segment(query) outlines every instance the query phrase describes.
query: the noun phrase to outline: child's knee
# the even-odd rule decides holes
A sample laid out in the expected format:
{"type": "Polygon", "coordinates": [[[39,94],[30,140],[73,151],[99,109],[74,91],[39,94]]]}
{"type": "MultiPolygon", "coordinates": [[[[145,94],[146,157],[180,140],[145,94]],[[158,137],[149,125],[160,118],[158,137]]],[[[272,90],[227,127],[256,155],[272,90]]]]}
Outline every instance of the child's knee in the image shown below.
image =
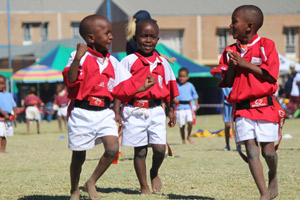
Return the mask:
{"type": "Polygon", "coordinates": [[[271,151],[263,150],[262,152],[262,156],[267,160],[275,160],[277,155],[276,151],[275,150],[275,149],[271,151]]]}
{"type": "Polygon", "coordinates": [[[106,148],[104,154],[105,157],[114,158],[115,158],[119,150],[119,148],[118,144],[116,145],[112,145],[106,148]]]}
{"type": "Polygon", "coordinates": [[[164,157],[165,156],[165,152],[166,146],[164,145],[154,145],[153,148],[153,154],[156,156],[164,157]]]}
{"type": "Polygon", "coordinates": [[[137,158],[145,158],[147,155],[147,147],[142,148],[140,147],[136,147],[135,150],[134,157],[137,158]]]}

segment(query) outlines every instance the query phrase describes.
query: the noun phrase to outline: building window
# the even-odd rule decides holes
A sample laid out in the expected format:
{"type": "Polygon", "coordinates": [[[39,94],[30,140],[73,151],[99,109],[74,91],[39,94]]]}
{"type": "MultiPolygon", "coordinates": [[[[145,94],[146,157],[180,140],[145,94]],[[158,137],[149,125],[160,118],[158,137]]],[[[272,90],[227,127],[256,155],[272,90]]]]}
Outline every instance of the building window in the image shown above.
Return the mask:
{"type": "Polygon", "coordinates": [[[48,39],[48,22],[44,22],[46,23],[41,23],[41,41],[47,41],[48,39]]]}
{"type": "Polygon", "coordinates": [[[71,23],[72,31],[73,38],[79,38],[80,37],[79,30],[79,26],[80,22],[73,22],[71,23]]]}
{"type": "Polygon", "coordinates": [[[23,23],[23,34],[24,32],[23,37],[23,45],[28,45],[32,43],[31,34],[31,30],[32,26],[31,23],[23,23]]]}
{"type": "Polygon", "coordinates": [[[290,28],[285,28],[284,33],[285,31],[286,45],[285,44],[286,55],[287,57],[291,57],[295,58],[296,56],[297,40],[297,30],[296,28],[288,27],[290,28]]]}
{"type": "Polygon", "coordinates": [[[172,49],[178,53],[182,54],[183,52],[183,38],[182,40],[183,34],[183,30],[160,30],[159,33],[159,38],[160,36],[159,42],[163,44],[172,49]]]}
{"type": "Polygon", "coordinates": [[[229,31],[231,31],[227,28],[219,28],[221,29],[217,29],[218,41],[218,53],[219,57],[220,57],[224,50],[228,45],[228,41],[229,31]]]}

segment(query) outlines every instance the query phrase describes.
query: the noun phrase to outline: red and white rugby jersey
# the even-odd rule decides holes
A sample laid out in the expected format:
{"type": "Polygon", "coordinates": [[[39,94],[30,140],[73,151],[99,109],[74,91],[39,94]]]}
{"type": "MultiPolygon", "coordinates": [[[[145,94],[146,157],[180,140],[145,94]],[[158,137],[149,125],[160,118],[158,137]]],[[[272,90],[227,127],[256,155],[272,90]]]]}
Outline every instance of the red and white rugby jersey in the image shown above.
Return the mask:
{"type": "Polygon", "coordinates": [[[173,72],[171,67],[167,61],[167,60],[161,57],[155,52],[153,52],[157,59],[153,62],[150,62],[147,58],[143,56],[138,53],[128,55],[120,62],[132,75],[139,86],[143,85],[147,76],[152,75],[156,78],[156,84],[146,91],[134,95],[134,98],[147,99],[163,99],[163,101],[167,103],[171,101],[174,97],[179,95],[175,76],[173,72]]]}
{"type": "Polygon", "coordinates": [[[112,101],[114,97],[119,99],[123,101],[129,101],[137,91],[138,89],[137,85],[129,72],[112,56],[108,53],[106,57],[105,57],[100,53],[93,50],[89,48],[85,55],[81,58],[77,80],[73,83],[68,83],[68,71],[75,57],[76,51],[72,52],[67,65],[63,71],[64,82],[67,87],[70,87],[70,91],[68,97],[71,99],[84,100],[88,100],[90,96],[105,97],[109,98],[112,101]]]}
{"type": "MultiPolygon", "coordinates": [[[[262,68],[268,72],[276,81],[278,77],[279,67],[279,59],[277,51],[276,51],[274,42],[272,40],[265,38],[261,38],[257,35],[255,35],[248,45],[246,50],[241,49],[239,42],[227,47],[223,53],[220,59],[220,66],[222,70],[223,78],[229,65],[229,57],[226,51],[226,49],[230,49],[234,52],[238,52],[245,60],[262,68]]],[[[236,67],[236,72],[233,84],[231,85],[225,85],[223,81],[218,85],[221,87],[232,87],[232,90],[230,94],[227,99],[229,103],[238,103],[244,100],[254,99],[265,96],[270,96],[274,95],[278,88],[277,83],[270,83],[254,76],[253,74],[248,72],[247,70],[236,67]]],[[[265,120],[273,122],[278,122],[278,115],[273,106],[269,106],[267,107],[263,107],[251,109],[237,110],[234,117],[240,116],[255,120],[265,120]]]]}

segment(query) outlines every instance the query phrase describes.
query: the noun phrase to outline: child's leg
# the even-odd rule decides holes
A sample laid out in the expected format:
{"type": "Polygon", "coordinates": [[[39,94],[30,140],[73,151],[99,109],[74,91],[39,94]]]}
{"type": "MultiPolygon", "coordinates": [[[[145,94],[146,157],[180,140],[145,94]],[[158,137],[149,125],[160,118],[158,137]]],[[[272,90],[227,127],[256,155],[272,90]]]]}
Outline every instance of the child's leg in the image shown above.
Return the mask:
{"type": "Polygon", "coordinates": [[[60,132],[62,132],[62,116],[58,116],[58,121],[60,132]]]}
{"type": "Polygon", "coordinates": [[[151,194],[147,183],[146,174],[146,166],[145,161],[147,154],[148,148],[147,146],[143,146],[141,147],[135,147],[134,150],[134,165],[136,173],[137,176],[140,184],[141,192],[143,194],[151,194]]]}
{"type": "Polygon", "coordinates": [[[70,189],[71,196],[70,200],[79,200],[80,198],[79,190],[78,185],[80,177],[80,175],[83,163],[84,163],[86,155],[86,151],[73,151],[72,154],[72,160],[70,166],[70,171],[71,187],[71,191],[70,189]]]}
{"type": "Polygon", "coordinates": [[[231,122],[225,122],[225,137],[226,147],[229,151],[230,149],[230,145],[229,141],[230,133],[231,122]]]}
{"type": "Polygon", "coordinates": [[[26,119],[27,129],[27,134],[31,133],[30,132],[30,119],[26,119]]]}
{"type": "Polygon", "coordinates": [[[0,137],[0,153],[2,153],[3,152],[2,141],[4,138],[5,137],[0,137]]]}
{"type": "Polygon", "coordinates": [[[191,145],[192,144],[195,142],[191,139],[191,135],[193,124],[193,122],[187,122],[188,126],[188,134],[187,138],[191,145]]]}
{"type": "Polygon", "coordinates": [[[269,191],[271,199],[276,197],[278,194],[277,172],[278,157],[276,151],[275,152],[274,142],[269,142],[271,143],[261,143],[262,149],[262,154],[265,159],[269,169],[268,175],[269,179],[268,191],[269,191]]]}
{"type": "Polygon", "coordinates": [[[37,129],[37,133],[40,134],[40,125],[39,120],[36,120],[37,129]]]}
{"type": "Polygon", "coordinates": [[[248,162],[250,170],[258,188],[261,195],[260,200],[269,200],[270,198],[270,196],[266,186],[264,177],[262,164],[259,157],[260,151],[258,144],[255,139],[251,139],[246,141],[245,140],[245,145],[248,158],[248,162]]]}
{"type": "Polygon", "coordinates": [[[184,124],[181,128],[180,126],[180,131],[182,142],[182,144],[186,144],[185,137],[185,126],[184,124]]]}
{"type": "Polygon", "coordinates": [[[114,136],[105,136],[101,138],[104,146],[105,151],[101,158],[100,159],[94,171],[84,186],[88,193],[90,198],[94,200],[96,200],[100,199],[96,189],[95,184],[100,177],[101,177],[111,164],[116,156],[118,152],[119,146],[118,141],[118,137],[114,136]]]}
{"type": "Polygon", "coordinates": [[[2,137],[2,141],[1,144],[2,142],[1,146],[2,150],[1,148],[2,153],[6,153],[6,147],[7,141],[5,137],[2,137]]]}
{"type": "Polygon", "coordinates": [[[150,175],[152,188],[153,192],[160,192],[162,187],[162,183],[158,175],[158,171],[164,159],[165,155],[165,151],[166,145],[157,144],[153,144],[152,146],[153,152],[152,164],[152,168],[150,170],[150,175]]]}

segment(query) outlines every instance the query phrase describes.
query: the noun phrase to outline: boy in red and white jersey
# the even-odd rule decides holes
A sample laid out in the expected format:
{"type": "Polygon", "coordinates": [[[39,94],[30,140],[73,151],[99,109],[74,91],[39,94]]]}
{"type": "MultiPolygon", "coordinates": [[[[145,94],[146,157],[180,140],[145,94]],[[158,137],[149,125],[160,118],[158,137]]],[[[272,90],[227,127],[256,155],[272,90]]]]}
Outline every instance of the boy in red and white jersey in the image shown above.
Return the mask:
{"type": "MultiPolygon", "coordinates": [[[[137,23],[134,37],[139,49],[133,54],[127,55],[121,62],[124,66],[140,84],[148,76],[154,76],[156,80],[156,84],[150,89],[135,95],[125,106],[122,111],[122,115],[123,119],[122,124],[123,130],[122,145],[134,147],[134,164],[137,176],[140,183],[140,189],[142,194],[150,194],[150,192],[146,177],[146,166],[145,161],[147,154],[148,145],[151,145],[153,152],[153,159],[152,166],[150,170],[151,185],[154,192],[159,192],[162,187],[162,183],[158,175],[158,171],[164,159],[166,144],[166,119],[165,112],[161,105],[164,101],[168,109],[170,121],[168,126],[173,127],[175,123],[174,109],[170,104],[174,97],[179,95],[176,79],[170,66],[166,60],[158,55],[154,50],[158,40],[159,28],[155,21],[151,20],[144,20],[137,23]]],[[[117,116],[119,105],[119,101],[115,105],[117,116]]]]}
{"type": "Polygon", "coordinates": [[[108,168],[114,159],[118,151],[118,132],[114,112],[109,107],[111,101],[115,98],[119,98],[120,100],[127,101],[138,92],[144,91],[156,83],[154,77],[148,76],[144,78],[144,82],[141,84],[136,83],[130,73],[113,57],[108,52],[113,38],[111,32],[111,23],[104,17],[97,15],[91,15],[86,17],[81,21],[79,30],[81,35],[87,44],[77,44],[77,51],[73,52],[66,67],[63,72],[64,80],[65,85],[70,88],[69,97],[72,101],[69,105],[74,106],[69,108],[70,114],[68,121],[69,143],[69,148],[73,151],[72,156],[72,161],[70,167],[71,189],[71,200],[79,200],[80,197],[78,185],[82,166],[85,160],[87,150],[102,142],[103,142],[105,151],[101,158],[92,175],[84,185],[84,190],[87,191],[91,199],[100,199],[97,193],[95,185],[96,182],[108,168]]]}
{"type": "Polygon", "coordinates": [[[232,15],[232,22],[230,25],[234,39],[238,39],[236,43],[226,48],[220,60],[220,66],[223,71],[223,80],[220,84],[221,87],[232,87],[232,90],[227,99],[231,103],[235,104],[234,116],[236,131],[236,142],[245,144],[248,159],[249,167],[260,193],[260,200],[268,200],[274,198],[278,195],[277,172],[277,166],[278,158],[274,146],[274,142],[278,140],[278,134],[283,125],[285,113],[273,96],[277,90],[277,80],[279,69],[279,58],[273,41],[269,39],[258,37],[257,32],[263,23],[263,13],[258,7],[251,5],[244,5],[235,9],[232,15]],[[267,189],[265,182],[262,168],[262,164],[259,158],[260,149],[258,144],[259,142],[262,149],[262,154],[269,168],[269,184],[267,189]]]}

